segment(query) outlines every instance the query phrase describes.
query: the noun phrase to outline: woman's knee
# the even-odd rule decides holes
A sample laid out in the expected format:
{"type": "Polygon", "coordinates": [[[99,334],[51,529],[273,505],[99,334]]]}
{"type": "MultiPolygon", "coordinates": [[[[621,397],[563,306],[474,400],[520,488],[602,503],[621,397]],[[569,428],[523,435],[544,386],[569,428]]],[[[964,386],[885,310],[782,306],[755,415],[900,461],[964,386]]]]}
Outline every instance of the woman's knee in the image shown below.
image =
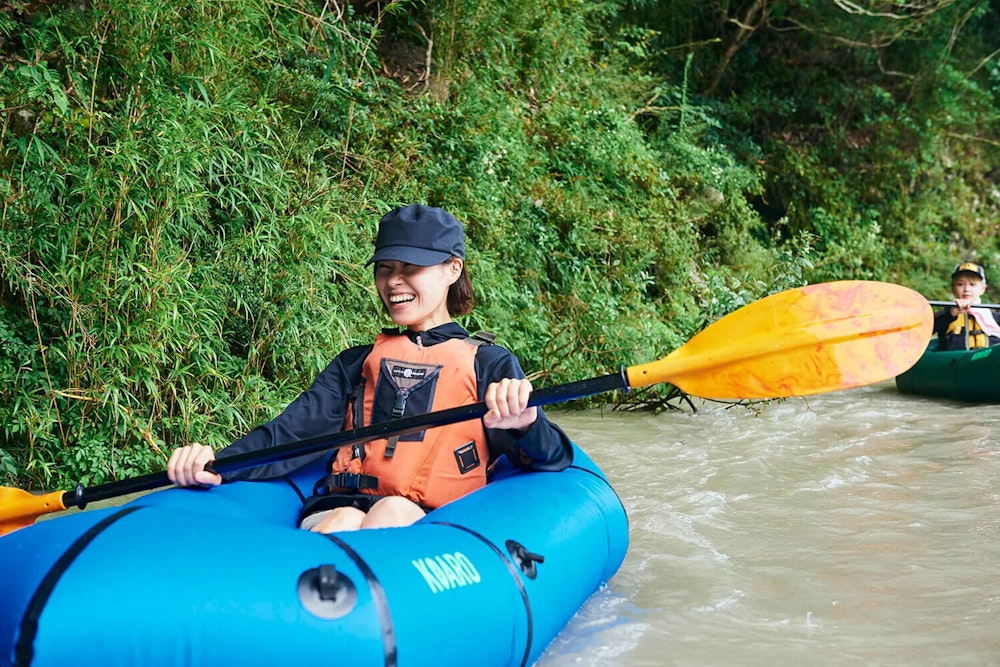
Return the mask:
{"type": "Polygon", "coordinates": [[[362,528],[393,527],[408,526],[425,516],[425,512],[420,506],[406,498],[399,496],[389,496],[380,500],[373,505],[362,523],[362,528]]]}
{"type": "Polygon", "coordinates": [[[366,519],[366,514],[357,508],[347,506],[323,511],[311,515],[302,520],[301,528],[314,532],[327,533],[356,530],[361,528],[366,519]]]}

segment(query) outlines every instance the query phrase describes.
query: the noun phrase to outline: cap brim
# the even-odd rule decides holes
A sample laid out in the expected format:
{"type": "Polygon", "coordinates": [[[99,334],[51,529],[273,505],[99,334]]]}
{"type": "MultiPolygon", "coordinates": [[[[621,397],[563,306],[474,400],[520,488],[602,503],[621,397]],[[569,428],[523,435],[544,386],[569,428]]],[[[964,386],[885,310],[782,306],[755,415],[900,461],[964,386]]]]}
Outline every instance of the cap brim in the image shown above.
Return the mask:
{"type": "Polygon", "coordinates": [[[365,265],[366,266],[378,261],[398,261],[418,266],[431,266],[445,262],[453,256],[452,254],[438,251],[407,246],[389,246],[379,249],[365,265]]]}

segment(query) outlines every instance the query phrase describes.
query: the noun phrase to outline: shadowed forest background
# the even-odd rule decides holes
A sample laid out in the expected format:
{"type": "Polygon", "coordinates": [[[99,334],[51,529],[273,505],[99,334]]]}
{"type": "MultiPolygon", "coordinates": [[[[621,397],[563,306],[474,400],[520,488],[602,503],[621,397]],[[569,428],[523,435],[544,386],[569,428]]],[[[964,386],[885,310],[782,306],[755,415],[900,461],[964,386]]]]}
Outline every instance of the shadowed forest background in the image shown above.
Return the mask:
{"type": "Polygon", "coordinates": [[[387,323],[366,268],[378,218],[393,205],[416,202],[445,207],[465,223],[478,308],[462,324],[495,332],[519,357],[537,386],[580,379],[662,357],[718,316],[771,292],[830,279],[878,279],[905,284],[932,298],[947,298],[949,271],[959,259],[974,259],[1000,285],[1000,2],[985,0],[564,0],[337,2],[305,0],[14,0],[0,3],[0,480],[27,488],[108,481],[162,468],[172,447],[195,440],[221,447],[282,409],[343,347],[368,340],[387,323]]]}

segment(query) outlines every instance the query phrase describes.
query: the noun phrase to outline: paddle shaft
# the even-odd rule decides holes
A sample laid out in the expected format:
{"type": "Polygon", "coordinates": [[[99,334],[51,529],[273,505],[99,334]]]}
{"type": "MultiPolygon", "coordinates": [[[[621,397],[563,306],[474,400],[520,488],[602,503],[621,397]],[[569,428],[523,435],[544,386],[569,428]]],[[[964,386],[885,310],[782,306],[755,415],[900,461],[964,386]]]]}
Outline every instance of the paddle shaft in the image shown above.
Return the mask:
{"type": "MultiPolygon", "coordinates": [[[[471,404],[401,419],[378,423],[366,427],[323,435],[261,450],[250,451],[217,459],[204,467],[210,472],[224,474],[324,451],[328,451],[383,438],[408,434],[435,427],[443,426],[482,417],[487,411],[485,402],[471,404]]],[[[542,406],[586,397],[614,390],[628,391],[630,387],[623,367],[619,372],[532,391],[528,406],[542,406]]],[[[73,506],[83,509],[89,503],[171,485],[165,470],[133,478],[87,488],[81,485],[63,494],[63,505],[68,508],[73,506]]]]}
{"type": "MultiPolygon", "coordinates": [[[[667,382],[690,395],[716,399],[763,399],[814,394],[861,386],[896,376],[914,364],[923,351],[932,326],[933,312],[924,296],[898,285],[865,281],[842,281],[805,286],[765,297],[719,319],[661,360],[623,368],[616,373],[534,391],[528,405],[539,406],[615,390],[627,390],[667,382]]],[[[485,403],[469,405],[220,458],[206,469],[222,474],[480,417],[486,413],[485,403]]],[[[171,485],[166,471],[87,488],[80,485],[75,490],[37,495],[19,489],[0,487],[0,535],[32,523],[39,515],[106,499],[171,485]]]]}
{"type": "MultiPolygon", "coordinates": [[[[932,306],[954,306],[957,304],[953,301],[928,300],[928,303],[932,306]]],[[[977,308],[996,309],[1000,309],[1000,304],[986,303],[980,303],[971,305],[971,307],[977,308]]]]}

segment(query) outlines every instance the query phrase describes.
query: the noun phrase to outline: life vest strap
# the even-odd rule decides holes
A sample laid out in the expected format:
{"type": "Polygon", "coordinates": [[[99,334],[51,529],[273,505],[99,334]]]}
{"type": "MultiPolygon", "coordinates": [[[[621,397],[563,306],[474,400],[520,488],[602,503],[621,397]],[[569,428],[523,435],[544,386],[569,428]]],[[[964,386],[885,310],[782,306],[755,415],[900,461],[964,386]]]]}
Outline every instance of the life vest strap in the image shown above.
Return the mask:
{"type": "Polygon", "coordinates": [[[334,493],[341,493],[363,489],[378,489],[378,477],[359,473],[352,473],[342,472],[327,475],[318,481],[314,487],[314,495],[324,495],[334,493]]]}
{"type": "Polygon", "coordinates": [[[478,347],[482,345],[491,345],[495,344],[496,334],[486,331],[478,331],[464,340],[472,345],[478,347]]]}

